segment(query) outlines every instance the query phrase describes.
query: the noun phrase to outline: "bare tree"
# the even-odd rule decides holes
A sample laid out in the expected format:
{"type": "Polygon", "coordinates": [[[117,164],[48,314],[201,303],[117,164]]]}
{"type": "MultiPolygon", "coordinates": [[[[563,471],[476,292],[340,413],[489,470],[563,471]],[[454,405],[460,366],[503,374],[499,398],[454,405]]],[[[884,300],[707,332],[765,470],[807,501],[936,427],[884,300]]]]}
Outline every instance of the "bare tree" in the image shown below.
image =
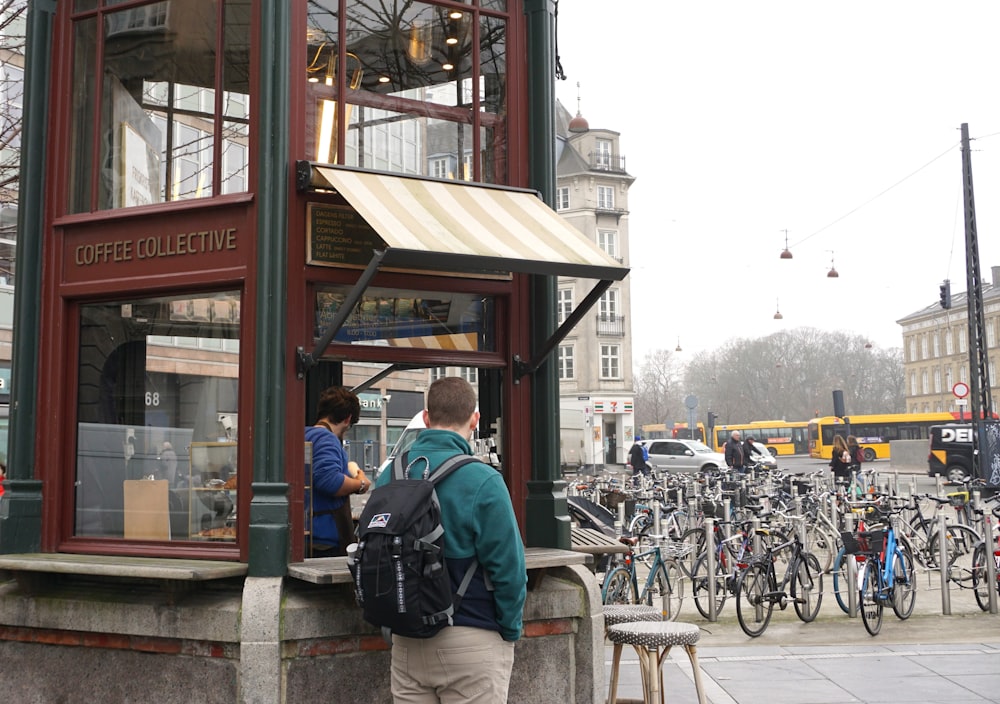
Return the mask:
{"type": "Polygon", "coordinates": [[[0,0],[0,104],[2,108],[0,112],[0,238],[14,239],[16,227],[16,212],[20,163],[21,111],[23,101],[26,0],[0,0]]]}
{"type": "Polygon", "coordinates": [[[825,332],[810,328],[799,328],[757,339],[734,339],[719,349],[695,356],[684,369],[683,382],[672,401],[677,405],[690,392],[699,398],[699,415],[703,423],[709,409],[718,414],[718,423],[737,423],[755,420],[801,420],[833,413],[833,390],[842,390],[848,414],[902,412],[905,407],[901,349],[884,350],[868,345],[863,337],[843,332],[825,332]]]}
{"type": "Polygon", "coordinates": [[[680,413],[683,408],[680,378],[680,368],[672,353],[666,350],[656,350],[645,356],[635,377],[635,415],[639,426],[676,420],[680,419],[680,413]]]}

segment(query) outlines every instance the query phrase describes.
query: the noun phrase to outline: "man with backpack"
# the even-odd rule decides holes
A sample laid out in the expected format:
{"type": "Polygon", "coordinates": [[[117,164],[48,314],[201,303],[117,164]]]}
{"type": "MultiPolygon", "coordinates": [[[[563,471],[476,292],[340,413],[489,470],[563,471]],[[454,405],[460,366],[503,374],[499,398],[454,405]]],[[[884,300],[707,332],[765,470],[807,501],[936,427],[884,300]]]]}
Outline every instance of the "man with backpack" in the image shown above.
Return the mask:
{"type": "MultiPolygon", "coordinates": [[[[454,595],[459,593],[464,580],[466,587],[455,608],[450,622],[428,638],[408,637],[393,632],[391,655],[391,689],[395,704],[435,701],[462,702],[506,702],[514,655],[514,642],[520,638],[527,580],[523,545],[508,491],[501,474],[485,463],[472,461],[460,466],[433,487],[440,505],[441,525],[444,529],[443,552],[454,595]]],[[[411,479],[430,476],[454,455],[471,455],[469,439],[479,422],[474,388],[460,377],[446,377],[435,381],[429,388],[424,416],[426,427],[406,454],[405,476],[411,479]]],[[[394,472],[386,468],[379,477],[371,498],[373,502],[379,489],[393,481],[394,472]]]]}

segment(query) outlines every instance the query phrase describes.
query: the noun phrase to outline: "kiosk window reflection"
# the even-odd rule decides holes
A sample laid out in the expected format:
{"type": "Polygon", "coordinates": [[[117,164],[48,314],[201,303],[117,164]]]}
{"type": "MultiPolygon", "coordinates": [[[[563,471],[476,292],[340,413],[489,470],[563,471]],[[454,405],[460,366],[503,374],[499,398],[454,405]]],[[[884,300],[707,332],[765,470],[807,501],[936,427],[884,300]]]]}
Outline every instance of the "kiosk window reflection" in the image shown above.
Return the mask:
{"type": "Polygon", "coordinates": [[[228,291],[82,304],[80,318],[74,534],[78,537],[121,538],[139,540],[235,540],[240,322],[240,292],[228,291]]]}

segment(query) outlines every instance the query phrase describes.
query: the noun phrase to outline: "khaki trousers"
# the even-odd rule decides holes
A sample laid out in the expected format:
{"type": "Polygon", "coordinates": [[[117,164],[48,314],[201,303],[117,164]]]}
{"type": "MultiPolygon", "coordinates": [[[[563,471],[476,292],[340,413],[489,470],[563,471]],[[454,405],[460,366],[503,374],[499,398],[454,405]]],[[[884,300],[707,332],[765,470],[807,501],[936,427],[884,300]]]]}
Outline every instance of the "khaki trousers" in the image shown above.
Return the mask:
{"type": "Polygon", "coordinates": [[[445,628],[434,637],[427,639],[415,639],[394,635],[391,653],[391,690],[395,704],[458,704],[462,703],[501,704],[506,703],[514,656],[514,643],[503,640],[498,632],[475,628],[458,626],[445,628]]]}

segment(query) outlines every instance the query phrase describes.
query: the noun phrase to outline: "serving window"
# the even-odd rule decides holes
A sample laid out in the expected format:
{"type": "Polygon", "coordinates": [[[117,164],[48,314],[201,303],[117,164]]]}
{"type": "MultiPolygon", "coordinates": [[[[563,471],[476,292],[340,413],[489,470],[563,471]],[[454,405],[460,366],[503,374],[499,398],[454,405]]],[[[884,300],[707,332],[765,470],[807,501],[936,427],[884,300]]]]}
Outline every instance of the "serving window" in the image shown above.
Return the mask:
{"type": "MultiPolygon", "coordinates": [[[[473,352],[496,352],[494,297],[476,293],[369,287],[333,339],[334,343],[403,348],[424,348],[473,352]]],[[[349,286],[318,286],[315,296],[315,316],[314,337],[320,338],[350,294],[349,286]]]]}
{"type": "Polygon", "coordinates": [[[205,541],[231,543],[236,540],[238,404],[240,343],[240,291],[222,291],[83,304],[80,309],[74,537],[158,541],[205,541]]]}

